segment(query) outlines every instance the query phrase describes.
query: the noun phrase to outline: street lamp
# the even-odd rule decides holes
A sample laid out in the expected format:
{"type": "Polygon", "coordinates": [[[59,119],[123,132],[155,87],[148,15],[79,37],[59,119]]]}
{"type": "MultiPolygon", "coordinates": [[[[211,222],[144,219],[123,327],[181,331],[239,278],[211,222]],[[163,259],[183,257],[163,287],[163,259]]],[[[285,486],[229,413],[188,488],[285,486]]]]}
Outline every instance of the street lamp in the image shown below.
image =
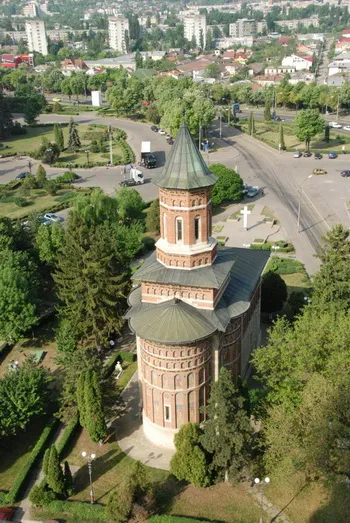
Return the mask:
{"type": "Polygon", "coordinates": [[[92,463],[94,459],[95,461],[96,455],[97,454],[92,453],[89,456],[84,450],[82,453],[82,457],[86,459],[87,459],[88,464],[88,468],[90,485],[90,503],[93,504],[94,502],[94,494],[92,480],[92,463]]]}
{"type": "Polygon", "coordinates": [[[297,225],[298,233],[302,232],[301,231],[300,228],[300,224],[301,206],[301,201],[303,190],[303,186],[305,182],[309,179],[313,177],[313,175],[311,174],[300,184],[299,189],[299,197],[298,206],[297,225]]]}
{"type": "Polygon", "coordinates": [[[86,153],[87,161],[88,169],[89,167],[89,158],[90,150],[86,150],[85,153],[86,153]]]}
{"type": "Polygon", "coordinates": [[[68,162],[70,173],[72,170],[72,162],[68,162]]]}
{"type": "Polygon", "coordinates": [[[207,164],[209,167],[209,154],[210,146],[211,148],[214,144],[214,142],[210,144],[208,140],[205,141],[207,142],[203,142],[202,145],[203,151],[207,153],[207,164]]]}
{"type": "Polygon", "coordinates": [[[265,477],[264,480],[260,480],[259,478],[255,478],[253,482],[257,485],[261,484],[261,504],[260,508],[261,508],[260,518],[259,522],[262,523],[263,523],[263,509],[264,493],[264,489],[265,485],[270,483],[270,479],[269,477],[265,477]]]}
{"type": "Polygon", "coordinates": [[[30,173],[31,174],[32,174],[32,170],[33,162],[32,164],[31,160],[28,161],[28,166],[30,173]]]}

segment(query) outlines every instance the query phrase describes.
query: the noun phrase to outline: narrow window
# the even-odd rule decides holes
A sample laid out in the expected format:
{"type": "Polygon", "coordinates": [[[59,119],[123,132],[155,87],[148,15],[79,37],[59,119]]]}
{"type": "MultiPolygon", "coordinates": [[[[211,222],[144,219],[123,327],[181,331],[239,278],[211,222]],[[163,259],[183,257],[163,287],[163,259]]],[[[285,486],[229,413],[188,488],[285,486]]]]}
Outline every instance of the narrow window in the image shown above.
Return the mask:
{"type": "Polygon", "coordinates": [[[196,241],[199,240],[200,222],[200,218],[198,217],[197,216],[194,220],[194,229],[195,239],[196,241]]]}
{"type": "Polygon", "coordinates": [[[176,221],[176,236],[177,242],[181,242],[183,239],[183,223],[181,218],[177,218],[176,221]]]}
{"type": "Polygon", "coordinates": [[[167,216],[165,212],[163,215],[163,235],[164,239],[167,239],[167,216]]]}
{"type": "Polygon", "coordinates": [[[165,421],[171,421],[170,408],[170,406],[168,405],[164,405],[164,411],[165,421]]]}

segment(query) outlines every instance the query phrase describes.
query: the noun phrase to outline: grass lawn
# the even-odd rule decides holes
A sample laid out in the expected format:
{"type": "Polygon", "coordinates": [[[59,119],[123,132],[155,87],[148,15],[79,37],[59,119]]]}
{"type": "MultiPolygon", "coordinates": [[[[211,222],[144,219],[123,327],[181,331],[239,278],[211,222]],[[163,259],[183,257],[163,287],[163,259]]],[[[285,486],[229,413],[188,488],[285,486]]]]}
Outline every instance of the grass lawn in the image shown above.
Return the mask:
{"type": "MultiPolygon", "coordinates": [[[[71,201],[79,194],[83,194],[83,191],[76,192],[74,187],[70,187],[68,188],[60,189],[56,195],[50,195],[42,190],[30,190],[30,196],[26,197],[26,204],[22,207],[13,202],[0,201],[0,215],[9,217],[10,218],[23,218],[27,216],[31,213],[40,213],[54,207],[63,201],[67,201],[67,207],[71,206],[71,201]]],[[[19,189],[7,192],[13,197],[22,196],[19,189]]]]}
{"type": "Polygon", "coordinates": [[[277,479],[275,482],[273,476],[271,483],[265,488],[265,494],[272,503],[281,508],[293,523],[345,523],[349,522],[350,491],[346,484],[335,484],[331,486],[326,486],[320,482],[314,482],[306,486],[302,477],[296,474],[280,485],[277,479]]]}
{"type": "Polygon", "coordinates": [[[47,418],[38,418],[28,425],[26,431],[14,436],[7,438],[1,438],[0,443],[0,491],[9,491],[16,476],[26,462],[44,427],[47,422],[47,418]]]}
{"type": "Polygon", "coordinates": [[[305,273],[296,273],[294,274],[281,274],[281,276],[287,285],[288,295],[295,291],[304,291],[306,292],[311,291],[312,287],[310,281],[305,279],[305,273]]]}
{"type": "MultiPolygon", "coordinates": [[[[28,127],[26,135],[15,136],[1,143],[7,146],[6,153],[10,153],[17,154],[34,152],[39,148],[43,138],[54,141],[54,137],[53,126],[44,126],[42,127],[28,127]]],[[[85,125],[79,124],[77,127],[81,142],[81,151],[74,153],[63,151],[58,160],[60,162],[70,162],[83,165],[87,163],[87,157],[85,152],[91,143],[91,138],[87,136],[93,132],[98,134],[104,130],[85,125]]],[[[96,153],[90,152],[89,157],[89,162],[103,162],[107,163],[109,160],[109,153],[96,153]]],[[[67,145],[68,137],[68,125],[62,126],[65,143],[67,145]]],[[[113,150],[113,155],[121,155],[121,151],[118,146],[114,145],[113,150]]]]}
{"type": "MultiPolygon", "coordinates": [[[[341,153],[343,144],[348,154],[350,151],[350,136],[335,129],[330,129],[330,141],[327,143],[323,141],[324,133],[321,134],[311,141],[310,148],[311,151],[319,151],[323,152],[334,151],[341,153]]],[[[279,144],[279,136],[280,122],[273,122],[255,121],[255,126],[256,132],[255,137],[277,149],[279,144]]],[[[284,139],[287,149],[304,150],[306,145],[296,137],[293,132],[293,126],[283,121],[284,139]]],[[[248,125],[247,121],[242,121],[241,125],[243,132],[247,132],[248,125]]]]}

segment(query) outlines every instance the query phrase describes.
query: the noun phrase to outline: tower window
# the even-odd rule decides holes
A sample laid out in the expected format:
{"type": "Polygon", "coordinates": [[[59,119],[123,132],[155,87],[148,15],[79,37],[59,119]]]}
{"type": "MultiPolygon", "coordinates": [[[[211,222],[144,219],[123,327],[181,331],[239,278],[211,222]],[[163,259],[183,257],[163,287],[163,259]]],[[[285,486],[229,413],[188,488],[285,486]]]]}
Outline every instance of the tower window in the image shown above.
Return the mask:
{"type": "Polygon", "coordinates": [[[177,218],[176,221],[176,238],[177,242],[182,242],[183,240],[183,223],[182,218],[177,218]]]}
{"type": "Polygon", "coordinates": [[[165,212],[163,215],[163,235],[164,239],[167,239],[167,216],[165,212]]]}
{"type": "Polygon", "coordinates": [[[171,421],[171,416],[170,405],[164,405],[164,417],[165,421],[171,421]]]}
{"type": "Polygon", "coordinates": [[[199,240],[200,228],[200,218],[198,217],[197,216],[194,220],[194,230],[195,240],[199,240]]]}

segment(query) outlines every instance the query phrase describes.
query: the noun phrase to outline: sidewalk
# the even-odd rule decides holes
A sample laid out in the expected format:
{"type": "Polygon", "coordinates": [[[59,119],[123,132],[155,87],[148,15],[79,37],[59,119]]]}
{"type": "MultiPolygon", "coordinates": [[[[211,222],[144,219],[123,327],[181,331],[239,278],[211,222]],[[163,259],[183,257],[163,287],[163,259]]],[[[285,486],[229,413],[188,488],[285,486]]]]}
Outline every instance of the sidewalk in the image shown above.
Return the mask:
{"type": "Polygon", "coordinates": [[[137,371],[123,392],[122,397],[126,405],[126,409],[127,413],[116,421],[115,425],[116,435],[116,439],[123,452],[133,459],[138,460],[150,467],[166,470],[170,470],[170,461],[174,453],[172,450],[153,445],[145,436],[143,432],[142,423],[139,412],[140,396],[137,371]]]}

